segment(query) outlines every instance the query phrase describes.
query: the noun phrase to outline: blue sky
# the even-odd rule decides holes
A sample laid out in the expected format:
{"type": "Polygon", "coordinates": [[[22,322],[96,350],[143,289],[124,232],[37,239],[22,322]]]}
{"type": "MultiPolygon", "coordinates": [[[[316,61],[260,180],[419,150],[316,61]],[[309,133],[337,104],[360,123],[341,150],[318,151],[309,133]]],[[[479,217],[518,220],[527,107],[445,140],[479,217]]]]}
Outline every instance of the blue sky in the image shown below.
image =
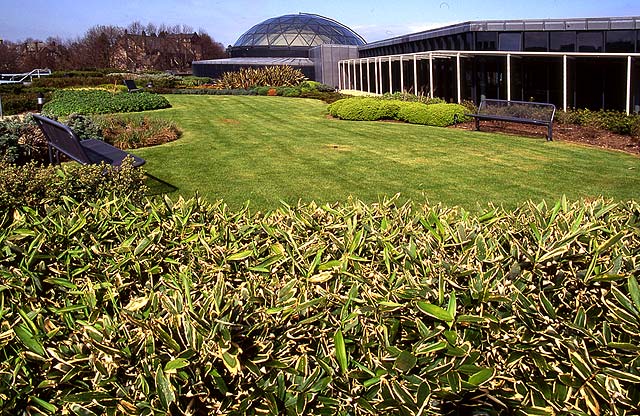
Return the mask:
{"type": "Polygon", "coordinates": [[[192,26],[195,30],[203,29],[217,41],[226,45],[233,44],[241,34],[255,24],[271,17],[298,12],[315,13],[335,19],[352,28],[370,42],[450,24],[472,20],[634,16],[640,16],[640,0],[589,0],[577,1],[555,0],[479,0],[411,0],[407,1],[321,0],[279,0],[267,1],[245,0],[99,0],[74,1],[70,0],[0,0],[0,39],[15,41],[31,38],[44,40],[49,37],[72,39],[83,35],[87,29],[95,25],[109,25],[126,26],[132,22],[174,25],[178,24],[192,26]]]}

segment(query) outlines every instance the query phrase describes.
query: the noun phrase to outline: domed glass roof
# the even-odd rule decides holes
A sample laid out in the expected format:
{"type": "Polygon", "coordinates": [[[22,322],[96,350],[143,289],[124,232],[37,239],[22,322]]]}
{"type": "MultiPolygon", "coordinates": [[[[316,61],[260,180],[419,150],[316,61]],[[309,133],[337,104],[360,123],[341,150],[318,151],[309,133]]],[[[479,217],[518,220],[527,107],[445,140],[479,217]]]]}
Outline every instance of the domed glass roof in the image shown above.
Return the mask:
{"type": "Polygon", "coordinates": [[[294,47],[311,47],[324,44],[359,45],[365,45],[364,39],[352,30],[338,22],[322,16],[311,14],[301,13],[280,16],[266,20],[254,26],[242,35],[235,43],[234,47],[269,46],[294,47]]]}

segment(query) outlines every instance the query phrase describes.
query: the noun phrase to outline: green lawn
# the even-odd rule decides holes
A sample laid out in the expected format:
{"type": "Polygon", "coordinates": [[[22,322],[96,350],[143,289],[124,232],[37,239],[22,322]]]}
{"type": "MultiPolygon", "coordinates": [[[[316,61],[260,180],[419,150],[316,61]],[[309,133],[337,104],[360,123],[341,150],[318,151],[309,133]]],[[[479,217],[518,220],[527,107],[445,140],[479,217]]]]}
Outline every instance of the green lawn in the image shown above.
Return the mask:
{"type": "Polygon", "coordinates": [[[524,200],[558,199],[564,194],[570,198],[605,196],[620,199],[640,198],[640,157],[558,142],[545,142],[544,138],[526,138],[495,134],[385,122],[353,122],[330,119],[326,116],[326,104],[319,101],[276,97],[234,96],[191,96],[169,95],[172,108],[151,113],[175,121],[184,132],[183,138],[175,142],[134,152],[147,160],[147,172],[179,188],[172,195],[192,196],[197,192],[211,200],[223,199],[234,208],[249,200],[254,209],[270,209],[279,206],[281,200],[291,203],[314,200],[320,203],[346,200],[350,195],[369,202],[377,201],[382,195],[401,194],[401,198],[457,205],[473,210],[490,202],[512,207],[524,200]]]}

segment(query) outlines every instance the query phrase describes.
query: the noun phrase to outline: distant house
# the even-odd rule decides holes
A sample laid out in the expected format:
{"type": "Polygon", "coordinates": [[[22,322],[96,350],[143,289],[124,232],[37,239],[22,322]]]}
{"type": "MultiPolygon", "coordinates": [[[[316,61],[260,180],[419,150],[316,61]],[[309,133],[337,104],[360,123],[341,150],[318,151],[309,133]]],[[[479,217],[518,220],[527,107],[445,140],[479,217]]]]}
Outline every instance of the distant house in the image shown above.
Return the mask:
{"type": "Polygon", "coordinates": [[[203,40],[197,33],[189,34],[168,34],[164,32],[148,35],[143,31],[141,35],[126,33],[116,41],[113,53],[113,60],[116,67],[133,71],[159,68],[178,71],[189,71],[192,61],[203,59],[203,40]]]}

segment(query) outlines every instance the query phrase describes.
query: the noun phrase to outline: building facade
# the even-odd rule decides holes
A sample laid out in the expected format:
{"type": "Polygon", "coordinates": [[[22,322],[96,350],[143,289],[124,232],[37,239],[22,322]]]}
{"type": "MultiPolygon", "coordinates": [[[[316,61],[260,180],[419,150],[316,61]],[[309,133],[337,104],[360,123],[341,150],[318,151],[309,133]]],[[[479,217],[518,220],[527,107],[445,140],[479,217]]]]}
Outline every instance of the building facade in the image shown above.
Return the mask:
{"type": "Polygon", "coordinates": [[[477,103],[483,98],[492,98],[555,103],[560,108],[612,109],[633,112],[640,112],[640,16],[615,18],[565,19],[491,21],[473,21],[371,43],[358,47],[358,58],[339,62],[340,88],[380,93],[402,91],[433,95],[451,101],[471,100],[477,103]]]}

